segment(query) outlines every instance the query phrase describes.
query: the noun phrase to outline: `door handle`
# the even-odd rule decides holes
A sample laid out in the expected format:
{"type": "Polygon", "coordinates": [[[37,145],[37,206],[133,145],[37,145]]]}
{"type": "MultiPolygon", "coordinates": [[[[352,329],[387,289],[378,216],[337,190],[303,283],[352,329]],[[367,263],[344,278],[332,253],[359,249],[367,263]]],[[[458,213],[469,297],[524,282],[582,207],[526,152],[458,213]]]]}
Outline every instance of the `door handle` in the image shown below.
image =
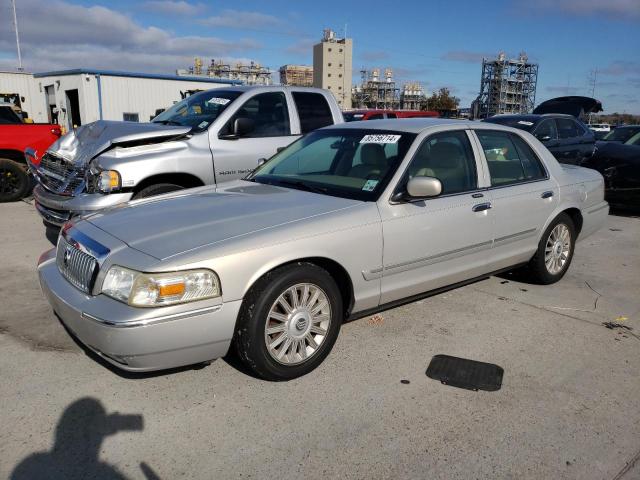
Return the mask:
{"type": "Polygon", "coordinates": [[[487,203],[476,204],[478,205],[473,206],[472,211],[475,212],[479,212],[487,210],[492,208],[492,206],[490,202],[485,202],[487,203]]]}
{"type": "Polygon", "coordinates": [[[472,198],[483,198],[484,195],[481,193],[474,193],[473,195],[472,193],[472,198]]]}
{"type": "Polygon", "coordinates": [[[553,195],[553,191],[546,191],[541,194],[541,198],[543,199],[552,198],[554,194],[553,195]]]}

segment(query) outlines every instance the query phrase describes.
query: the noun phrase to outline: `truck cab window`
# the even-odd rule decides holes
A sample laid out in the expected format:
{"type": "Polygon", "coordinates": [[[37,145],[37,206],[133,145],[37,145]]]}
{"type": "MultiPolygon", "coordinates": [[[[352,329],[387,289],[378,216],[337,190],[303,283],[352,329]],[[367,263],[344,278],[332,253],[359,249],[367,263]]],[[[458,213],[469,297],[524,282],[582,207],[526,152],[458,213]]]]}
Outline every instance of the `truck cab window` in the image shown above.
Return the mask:
{"type": "Polygon", "coordinates": [[[293,91],[292,94],[298,113],[300,120],[302,134],[333,124],[333,119],[330,108],[324,96],[318,93],[302,92],[293,91]]]}
{"type": "Polygon", "coordinates": [[[251,132],[243,136],[245,138],[255,138],[285,136],[290,135],[290,123],[289,116],[285,94],[281,92],[269,92],[256,95],[252,97],[243,104],[231,119],[226,128],[227,130],[231,129],[236,118],[246,118],[252,120],[254,126],[251,132]]]}

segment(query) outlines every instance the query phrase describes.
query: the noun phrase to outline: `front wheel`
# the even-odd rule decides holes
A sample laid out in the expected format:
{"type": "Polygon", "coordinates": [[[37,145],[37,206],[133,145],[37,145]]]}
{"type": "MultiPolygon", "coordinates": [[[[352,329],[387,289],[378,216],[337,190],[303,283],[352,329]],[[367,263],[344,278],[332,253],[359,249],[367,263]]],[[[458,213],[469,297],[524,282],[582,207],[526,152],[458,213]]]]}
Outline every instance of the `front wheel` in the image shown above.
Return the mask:
{"type": "Polygon", "coordinates": [[[8,159],[0,158],[0,202],[10,202],[19,200],[23,198],[29,193],[31,185],[30,179],[25,167],[15,161],[8,159]]]}
{"type": "Polygon", "coordinates": [[[568,269],[573,256],[575,244],[575,226],[570,216],[564,213],[562,213],[552,221],[545,231],[539,243],[537,252],[530,261],[528,267],[530,273],[533,280],[541,284],[551,284],[560,280],[564,275],[568,269]]]}
{"type": "Polygon", "coordinates": [[[254,285],[244,300],[234,338],[236,351],[243,362],[260,377],[269,380],[288,380],[307,374],[318,366],[330,352],[338,336],[343,316],[341,295],[334,280],[324,269],[309,263],[296,263],[269,272],[254,285]]]}

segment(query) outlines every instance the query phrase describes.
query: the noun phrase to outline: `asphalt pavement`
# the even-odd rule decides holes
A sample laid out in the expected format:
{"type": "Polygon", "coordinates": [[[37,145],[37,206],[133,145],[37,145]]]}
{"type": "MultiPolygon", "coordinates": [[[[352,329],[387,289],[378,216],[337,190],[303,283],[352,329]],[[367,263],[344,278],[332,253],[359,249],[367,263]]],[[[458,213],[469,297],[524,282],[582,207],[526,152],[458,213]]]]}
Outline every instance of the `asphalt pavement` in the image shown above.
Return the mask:
{"type": "Polygon", "coordinates": [[[232,360],[220,359],[203,368],[186,368],[146,375],[122,375],[84,353],[65,332],[41,294],[35,269],[39,255],[51,246],[31,203],[0,204],[0,478],[110,478],[151,479],[199,478],[214,479],[246,478],[585,479],[639,479],[640,471],[640,218],[610,215],[604,229],[578,244],[572,265],[564,280],[553,286],[530,285],[507,273],[344,325],[332,353],[318,369],[303,378],[284,383],[270,383],[249,376],[232,360]],[[495,392],[471,391],[444,385],[424,375],[430,360],[439,353],[497,364],[505,370],[501,389],[495,392]]]}

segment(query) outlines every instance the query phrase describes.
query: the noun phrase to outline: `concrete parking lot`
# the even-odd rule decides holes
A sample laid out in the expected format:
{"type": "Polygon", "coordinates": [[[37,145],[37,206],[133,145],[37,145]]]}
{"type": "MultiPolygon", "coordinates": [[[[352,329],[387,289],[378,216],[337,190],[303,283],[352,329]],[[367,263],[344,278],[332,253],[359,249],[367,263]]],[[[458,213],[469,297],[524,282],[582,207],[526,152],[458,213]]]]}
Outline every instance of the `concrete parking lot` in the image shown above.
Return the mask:
{"type": "Polygon", "coordinates": [[[35,269],[38,256],[51,246],[33,206],[27,202],[0,204],[0,406],[0,478],[75,478],[181,478],[288,478],[545,479],[640,479],[640,218],[611,215],[604,229],[578,245],[568,276],[554,286],[529,285],[510,275],[495,277],[344,325],[333,351],[324,364],[310,375],[288,383],[270,383],[253,378],[223,358],[201,369],[188,368],[151,375],[123,375],[85,355],[64,331],[41,294],[35,269]],[[505,370],[502,388],[495,392],[474,392],[443,385],[424,375],[429,362],[438,353],[498,364],[505,370]]]}

